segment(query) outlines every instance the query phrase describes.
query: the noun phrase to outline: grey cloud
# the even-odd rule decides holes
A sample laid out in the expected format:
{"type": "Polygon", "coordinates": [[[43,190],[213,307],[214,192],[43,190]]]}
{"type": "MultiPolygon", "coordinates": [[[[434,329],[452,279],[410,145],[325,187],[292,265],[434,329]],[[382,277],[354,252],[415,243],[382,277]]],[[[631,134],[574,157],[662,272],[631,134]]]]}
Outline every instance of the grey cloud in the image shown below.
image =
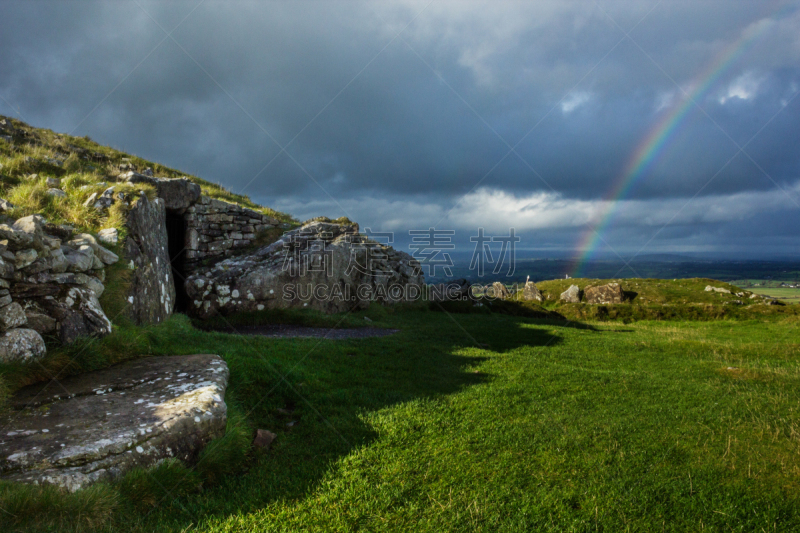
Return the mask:
{"type": "MultiPolygon", "coordinates": [[[[775,15],[761,2],[674,2],[650,3],[614,1],[596,3],[550,2],[433,2],[409,25],[428,1],[360,2],[205,2],[172,34],[179,46],[167,38],[87,119],[83,119],[166,35],[135,2],[6,2],[0,28],[0,94],[36,126],[77,133],[221,183],[273,206],[292,206],[300,214],[313,204],[340,212],[350,199],[369,197],[387,200],[381,212],[358,211],[364,222],[406,219],[409,197],[420,203],[417,219],[447,210],[476,185],[518,196],[554,191],[567,200],[596,202],[613,192],[638,144],[670,110],[657,107],[671,93],[681,102],[674,82],[687,89],[700,72],[748,32],[769,27],[697,102],[704,110],[692,109],[651,167],[629,191],[630,198],[655,202],[691,197],[718,172],[699,196],[730,195],[794,184],[800,172],[794,141],[800,134],[800,103],[788,100],[800,87],[800,3],[775,15]],[[720,99],[737,79],[750,72],[761,80],[753,97],[720,99]],[[777,112],[778,116],[745,148],[757,164],[737,152],[777,112]],[[571,95],[575,105],[567,109],[558,103],[571,95]],[[635,42],[625,37],[615,23],[629,31],[635,42]],[[527,134],[513,154],[502,157],[527,134]]],[[[144,9],[169,32],[198,4],[193,2],[142,2],[144,9]]],[[[712,238],[700,221],[673,239],[712,238]]],[[[772,231],[770,218],[753,215],[762,236],[772,231]]],[[[577,233],[563,230],[562,241],[573,242],[577,233]]],[[[16,114],[0,99],[0,114],[16,114]]],[[[721,229],[718,238],[732,238],[721,229]]]]}

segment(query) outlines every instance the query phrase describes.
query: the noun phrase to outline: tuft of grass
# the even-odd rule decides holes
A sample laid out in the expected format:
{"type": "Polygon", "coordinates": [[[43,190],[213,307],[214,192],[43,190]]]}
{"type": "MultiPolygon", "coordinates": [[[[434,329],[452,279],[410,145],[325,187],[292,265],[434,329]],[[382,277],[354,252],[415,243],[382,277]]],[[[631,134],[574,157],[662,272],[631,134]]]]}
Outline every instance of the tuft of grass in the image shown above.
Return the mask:
{"type": "Polygon", "coordinates": [[[107,525],[118,508],[120,499],[117,490],[105,483],[99,483],[73,493],[52,485],[29,485],[0,482],[0,507],[4,532],[18,531],[95,531],[107,525]]]}
{"type": "Polygon", "coordinates": [[[125,501],[140,513],[146,513],[156,507],[175,498],[181,497],[201,489],[202,481],[199,473],[187,467],[177,459],[167,459],[148,469],[138,468],[127,473],[118,484],[119,491],[125,501]]]}

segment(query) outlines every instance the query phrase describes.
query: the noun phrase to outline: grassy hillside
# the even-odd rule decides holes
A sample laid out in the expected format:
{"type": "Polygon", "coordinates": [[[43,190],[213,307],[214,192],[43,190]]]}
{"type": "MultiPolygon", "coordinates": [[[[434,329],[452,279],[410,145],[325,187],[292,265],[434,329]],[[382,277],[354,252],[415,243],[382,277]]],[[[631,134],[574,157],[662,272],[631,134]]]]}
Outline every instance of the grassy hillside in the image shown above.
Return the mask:
{"type": "Polygon", "coordinates": [[[227,401],[236,418],[229,428],[267,428],[279,434],[270,452],[248,452],[236,470],[208,482],[210,469],[204,463],[190,472],[167,464],[145,476],[141,471],[120,482],[69,495],[42,488],[26,488],[26,498],[0,483],[0,507],[8,512],[3,528],[111,531],[585,531],[794,531],[800,529],[800,445],[798,317],[712,322],[580,323],[536,320],[494,313],[449,315],[427,311],[373,309],[348,315],[345,320],[401,329],[395,336],[361,340],[267,339],[193,330],[187,318],[178,316],[157,327],[120,332],[70,353],[86,364],[107,350],[125,355],[219,353],[232,369],[227,401]]]}
{"type": "Polygon", "coordinates": [[[98,144],[88,138],[76,137],[30,126],[18,120],[0,116],[0,121],[6,120],[14,130],[0,129],[0,197],[14,203],[18,208],[6,214],[14,217],[43,212],[50,222],[71,224],[82,230],[95,231],[103,227],[120,227],[119,212],[112,211],[108,217],[102,216],[93,209],[82,205],[92,192],[100,192],[113,184],[122,193],[127,188],[132,190],[149,189],[141,184],[130,186],[117,183],[116,177],[130,169],[140,172],[150,167],[156,176],[169,178],[186,177],[201,186],[203,194],[213,198],[236,203],[269,215],[283,222],[298,223],[291,216],[254,203],[246,196],[235,194],[221,186],[148,160],[98,144]],[[46,181],[48,177],[61,179],[66,198],[48,197],[46,181]],[[2,137],[11,134],[11,142],[2,137]]]}
{"type": "Polygon", "coordinates": [[[586,287],[602,285],[609,283],[617,283],[621,285],[626,297],[626,301],[633,304],[723,304],[727,302],[749,298],[750,292],[724,282],[703,278],[696,278],[673,280],[651,279],[597,279],[576,278],[545,281],[536,284],[546,299],[546,304],[557,302],[561,293],[565,291],[570,285],[577,285],[582,292],[586,287]],[[731,294],[712,292],[706,292],[704,287],[709,286],[731,290],[731,294]],[[744,295],[737,297],[737,292],[744,295]]]}

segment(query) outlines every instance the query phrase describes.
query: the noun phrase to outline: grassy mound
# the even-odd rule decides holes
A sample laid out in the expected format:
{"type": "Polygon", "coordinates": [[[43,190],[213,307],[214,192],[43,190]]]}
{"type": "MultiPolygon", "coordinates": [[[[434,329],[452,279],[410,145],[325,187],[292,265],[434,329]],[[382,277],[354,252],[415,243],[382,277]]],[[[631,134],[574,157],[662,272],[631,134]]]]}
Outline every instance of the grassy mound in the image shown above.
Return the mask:
{"type": "MultiPolygon", "coordinates": [[[[0,137],[0,196],[19,206],[9,215],[17,217],[41,212],[52,223],[70,223],[85,231],[95,231],[103,227],[119,227],[121,221],[110,214],[107,220],[88,207],[81,205],[92,192],[100,192],[109,186],[126,187],[116,182],[117,177],[129,169],[139,171],[151,168],[156,176],[170,178],[185,177],[201,186],[202,193],[209,197],[241,205],[294,225],[298,222],[288,214],[255,204],[247,196],[236,194],[219,185],[148,160],[96,143],[87,137],[76,137],[30,126],[12,118],[0,116],[12,124],[14,130],[11,143],[0,137]],[[66,198],[48,197],[46,181],[48,177],[61,178],[66,198]]],[[[130,188],[137,190],[149,188],[140,183],[130,188]]]]}

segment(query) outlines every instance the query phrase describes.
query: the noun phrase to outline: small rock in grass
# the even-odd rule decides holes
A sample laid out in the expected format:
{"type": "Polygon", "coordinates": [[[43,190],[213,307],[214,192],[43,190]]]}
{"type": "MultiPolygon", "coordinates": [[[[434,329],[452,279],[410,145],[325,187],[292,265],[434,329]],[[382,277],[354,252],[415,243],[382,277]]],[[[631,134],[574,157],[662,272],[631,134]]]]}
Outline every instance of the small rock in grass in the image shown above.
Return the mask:
{"type": "Polygon", "coordinates": [[[257,429],[255,437],[253,441],[253,447],[260,448],[266,450],[270,448],[271,444],[278,435],[267,430],[257,429]]]}
{"type": "Polygon", "coordinates": [[[64,191],[57,188],[50,188],[46,193],[47,195],[60,198],[65,198],[67,195],[64,191]]]}
{"type": "Polygon", "coordinates": [[[99,231],[98,234],[98,240],[104,244],[111,245],[117,245],[119,236],[118,231],[116,228],[107,228],[99,231]]]}
{"type": "Polygon", "coordinates": [[[46,180],[47,187],[59,189],[60,187],[61,181],[59,178],[49,177],[46,180]]]}

